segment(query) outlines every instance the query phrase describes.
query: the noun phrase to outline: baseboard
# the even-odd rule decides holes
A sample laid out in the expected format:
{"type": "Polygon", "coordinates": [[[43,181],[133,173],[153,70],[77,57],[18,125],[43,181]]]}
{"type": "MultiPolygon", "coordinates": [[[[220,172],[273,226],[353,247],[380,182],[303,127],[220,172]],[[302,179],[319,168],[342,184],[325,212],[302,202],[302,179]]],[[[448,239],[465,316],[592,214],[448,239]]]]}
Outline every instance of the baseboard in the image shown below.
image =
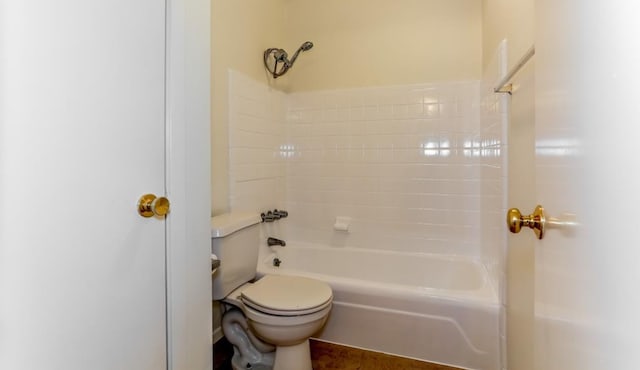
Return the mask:
{"type": "Polygon", "coordinates": [[[221,327],[217,327],[213,332],[213,342],[214,344],[224,336],[221,327]]]}

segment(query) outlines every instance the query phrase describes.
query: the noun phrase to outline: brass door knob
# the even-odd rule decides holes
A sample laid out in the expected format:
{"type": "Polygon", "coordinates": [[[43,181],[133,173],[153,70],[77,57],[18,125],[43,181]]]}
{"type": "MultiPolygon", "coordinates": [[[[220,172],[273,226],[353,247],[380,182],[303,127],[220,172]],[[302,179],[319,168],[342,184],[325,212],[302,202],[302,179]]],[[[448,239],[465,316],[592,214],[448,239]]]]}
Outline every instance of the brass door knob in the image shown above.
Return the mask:
{"type": "Polygon", "coordinates": [[[158,216],[162,217],[167,215],[170,211],[170,204],[169,199],[163,196],[157,197],[153,194],[145,194],[139,199],[138,204],[138,213],[143,217],[148,218],[154,216],[158,216]]]}
{"type": "Polygon", "coordinates": [[[517,208],[512,208],[508,210],[506,219],[509,230],[513,233],[519,233],[523,226],[531,228],[535,233],[538,239],[543,239],[545,231],[546,218],[544,212],[544,208],[538,204],[532,214],[524,217],[517,208]]]}

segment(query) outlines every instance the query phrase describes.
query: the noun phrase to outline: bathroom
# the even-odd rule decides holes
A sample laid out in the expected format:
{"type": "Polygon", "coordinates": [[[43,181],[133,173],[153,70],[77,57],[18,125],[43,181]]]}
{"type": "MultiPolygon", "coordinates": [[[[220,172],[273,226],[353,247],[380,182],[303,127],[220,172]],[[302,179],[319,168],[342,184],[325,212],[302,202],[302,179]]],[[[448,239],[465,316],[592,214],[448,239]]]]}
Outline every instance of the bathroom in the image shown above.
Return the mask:
{"type": "MultiPolygon", "coordinates": [[[[263,244],[269,235],[287,241],[284,247],[260,245],[262,273],[273,269],[276,256],[285,272],[298,251],[323,251],[313,269],[357,255],[354,271],[370,273],[350,290],[351,277],[332,275],[336,304],[323,335],[336,335],[328,341],[468,368],[533,369],[630,369],[640,362],[638,235],[633,220],[639,185],[636,155],[640,50],[637,46],[639,3],[624,1],[535,0],[419,1],[391,5],[354,2],[317,5],[301,1],[220,1],[196,0],[83,2],[74,0],[0,0],[0,363],[1,369],[212,369],[212,335],[218,340],[220,312],[211,307],[211,216],[251,205],[259,211],[289,210],[288,218],[260,225],[263,244]],[[462,342],[434,352],[432,345],[451,338],[416,324],[415,332],[393,333],[405,317],[449,318],[482,354],[480,365],[410,354],[389,347],[405,342],[436,355],[465,348],[462,342]],[[455,280],[459,286],[475,280],[489,301],[451,290],[411,287],[423,271],[445,282],[461,259],[483,278],[455,280]],[[345,308],[357,308],[365,319],[375,312],[395,317],[367,323],[366,330],[386,329],[366,346],[336,330],[335,319],[349,318],[345,308]],[[285,75],[274,80],[263,67],[262,52],[269,47],[284,48],[291,54],[307,40],[314,43],[285,75]],[[499,75],[518,69],[498,94],[492,93],[499,75]],[[254,124],[259,137],[247,138],[234,123],[254,124]],[[492,330],[489,337],[462,324],[463,320],[492,330]],[[401,273],[394,266],[403,257],[410,257],[401,273]],[[513,235],[504,224],[504,214],[513,206],[509,214],[513,235]],[[244,138],[262,143],[254,148],[242,145],[244,138]],[[421,163],[430,169],[418,177],[414,172],[421,163]],[[433,194],[447,195],[447,202],[436,203],[433,194]],[[458,317],[433,314],[433,308],[454,314],[458,317]],[[333,131],[347,121],[348,131],[333,131]],[[376,141],[385,135],[400,141],[376,141]],[[408,278],[401,288],[396,279],[408,278]]],[[[302,269],[295,273],[322,275],[302,269]]]]}
{"type": "MultiPolygon", "coordinates": [[[[355,311],[352,302],[336,302],[321,339],[441,363],[470,368],[500,368],[506,357],[506,321],[517,315],[521,329],[510,340],[529,340],[533,318],[532,309],[510,312],[505,310],[507,255],[503,219],[507,207],[506,128],[508,97],[493,92],[494,85],[533,44],[533,0],[508,4],[496,1],[456,0],[381,2],[302,1],[212,2],[212,215],[233,211],[261,211],[285,208],[291,216],[263,226],[264,236],[285,239],[288,247],[263,248],[259,264],[275,250],[284,267],[292,264],[291,252],[307,246],[319,246],[315,256],[300,256],[301,263],[314,259],[318,265],[305,267],[307,273],[327,274],[328,265],[362,263],[369,258],[378,272],[351,271],[354,279],[365,273],[372,290],[401,279],[406,286],[391,285],[368,298],[373,310],[355,311]],[[394,291],[414,286],[401,300],[421,296],[419,280],[425,280],[424,290],[429,288],[427,269],[444,282],[440,289],[446,291],[450,272],[463,269],[473,279],[470,297],[449,296],[442,299],[469,299],[464,305],[433,306],[422,301],[403,306],[382,302],[394,291]],[[285,48],[291,56],[304,41],[313,41],[313,48],[301,52],[292,68],[275,79],[264,67],[262,52],[268,48],[285,48]],[[362,324],[349,318],[366,315],[371,322],[395,322],[397,326],[380,326],[377,331],[355,333],[362,324]],[[431,331],[441,326],[442,345],[457,354],[449,354],[433,345],[427,349],[431,331]],[[394,315],[393,309],[405,309],[408,315],[394,315]],[[505,26],[501,19],[507,14],[513,23],[505,26]],[[447,317],[441,320],[428,320],[428,315],[447,317]],[[402,340],[396,332],[412,333],[402,340]],[[446,329],[448,320],[456,321],[453,328],[446,329]],[[459,312],[452,319],[442,312],[459,312]]],[[[530,299],[532,282],[528,281],[509,297],[514,301],[530,299]]],[[[221,337],[220,306],[214,303],[214,340],[221,337]]],[[[530,271],[532,260],[518,255],[514,271],[530,271]]],[[[531,68],[517,76],[523,82],[531,68]]],[[[531,256],[532,248],[523,248],[522,253],[531,256]]],[[[351,289],[362,292],[366,287],[356,286],[351,289]]],[[[523,87],[517,96],[528,96],[523,87]]],[[[522,282],[517,272],[510,275],[522,282]]]]}
{"type": "MultiPolygon", "coordinates": [[[[260,262],[266,273],[273,254],[285,265],[290,251],[307,246],[324,246],[326,254],[299,258],[357,265],[366,258],[343,261],[345,250],[365,250],[386,256],[369,275],[368,282],[350,290],[360,293],[391,283],[394,288],[374,294],[363,301],[337,302],[325,330],[317,336],[322,340],[467,368],[506,369],[565,368],[601,360],[588,355],[562,365],[536,357],[536,351],[547,350],[564,360],[568,352],[582,353],[594,344],[580,341],[583,349],[544,341],[539,335],[561,329],[540,318],[557,316],[551,301],[589,316],[600,306],[594,302],[581,308],[558,297],[581,296],[576,286],[558,282],[567,276],[557,268],[570,254],[551,255],[535,249],[540,242],[528,231],[512,236],[503,223],[508,207],[521,207],[526,214],[541,202],[565,229],[548,233],[547,239],[571,251],[586,240],[572,233],[575,212],[588,213],[575,197],[565,197],[578,175],[574,170],[582,159],[574,156],[577,139],[558,133],[560,128],[578,137],[573,128],[534,120],[554,113],[553,105],[535,104],[534,97],[549,96],[574,75],[554,76],[549,66],[575,57],[556,52],[565,48],[543,30],[551,24],[562,30],[561,15],[573,14],[539,1],[458,1],[348,2],[277,1],[265,2],[212,2],[212,110],[212,214],[258,206],[258,210],[287,209],[289,218],[262,226],[264,235],[286,239],[288,247],[263,249],[260,262]],[[480,263],[493,291],[491,303],[479,306],[478,312],[491,312],[487,317],[462,310],[457,319],[462,340],[449,331],[432,332],[433,325],[419,319],[432,308],[389,304],[392,289],[403,290],[391,280],[404,274],[421,279],[410,263],[399,262],[402,255],[417,259],[426,254],[462,257],[480,263]],[[284,48],[291,55],[304,42],[313,41],[313,48],[302,52],[287,74],[274,79],[263,66],[262,53],[266,48],[284,48]],[[514,68],[518,72],[509,81],[511,93],[494,93],[497,82],[514,68]],[[457,358],[447,357],[441,348],[427,348],[434,335],[457,353],[457,358]],[[380,332],[363,330],[359,317],[374,323],[380,332]],[[403,315],[377,316],[370,313],[400,309],[403,315]],[[459,323],[464,317],[488,327],[483,329],[459,323]],[[370,305],[371,311],[348,311],[348,307],[370,305]],[[528,60],[535,44],[542,44],[542,50],[528,60]],[[485,352],[473,361],[468,353],[485,352]],[[551,193],[552,185],[565,191],[551,193]],[[537,172],[522,163],[533,163],[537,172]],[[409,331],[407,319],[416,325],[409,331]]],[[[330,268],[310,262],[293,272],[322,278],[330,268]]],[[[219,337],[220,308],[214,304],[214,338],[219,337]]],[[[584,279],[583,265],[576,265],[575,283],[584,279]]],[[[568,336],[576,337],[574,329],[563,327],[568,336]]],[[[599,19],[589,8],[584,14],[599,19]]]]}

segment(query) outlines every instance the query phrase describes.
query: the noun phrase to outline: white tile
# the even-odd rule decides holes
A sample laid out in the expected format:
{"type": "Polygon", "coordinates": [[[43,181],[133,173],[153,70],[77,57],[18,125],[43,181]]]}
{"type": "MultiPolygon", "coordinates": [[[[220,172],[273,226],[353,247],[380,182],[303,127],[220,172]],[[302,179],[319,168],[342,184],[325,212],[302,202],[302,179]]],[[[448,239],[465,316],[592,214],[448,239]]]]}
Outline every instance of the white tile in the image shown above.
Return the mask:
{"type": "MultiPolygon", "coordinates": [[[[464,155],[464,142],[483,141],[485,151],[496,147],[495,141],[503,132],[487,126],[480,137],[481,121],[473,116],[479,114],[478,83],[450,83],[298,93],[286,95],[269,89],[250,79],[236,78],[235,96],[230,98],[234,113],[230,118],[241,130],[233,129],[231,149],[231,174],[237,183],[232,185],[232,204],[248,208],[252,202],[266,206],[270,192],[281,202],[296,208],[295,222],[288,222],[287,232],[327,244],[331,244],[331,226],[337,211],[352,212],[358,219],[348,240],[354,246],[366,247],[373,242],[387,241],[381,248],[410,251],[479,254],[479,228],[472,224],[477,218],[483,204],[499,201],[496,197],[502,190],[502,169],[490,163],[498,163],[487,151],[482,163],[476,157],[464,155]],[[424,144],[434,142],[437,156],[425,156],[424,144]],[[452,226],[455,221],[466,226],[461,231],[452,226]]],[[[484,112],[497,109],[496,102],[483,102],[484,112]]],[[[468,150],[481,150],[472,146],[468,150]]]]}
{"type": "Polygon", "coordinates": [[[404,119],[409,118],[409,109],[407,104],[395,104],[393,107],[393,117],[396,119],[404,119]]]}
{"type": "Polygon", "coordinates": [[[349,114],[351,122],[352,121],[360,121],[364,119],[364,106],[360,105],[361,106],[351,106],[349,114]]]}

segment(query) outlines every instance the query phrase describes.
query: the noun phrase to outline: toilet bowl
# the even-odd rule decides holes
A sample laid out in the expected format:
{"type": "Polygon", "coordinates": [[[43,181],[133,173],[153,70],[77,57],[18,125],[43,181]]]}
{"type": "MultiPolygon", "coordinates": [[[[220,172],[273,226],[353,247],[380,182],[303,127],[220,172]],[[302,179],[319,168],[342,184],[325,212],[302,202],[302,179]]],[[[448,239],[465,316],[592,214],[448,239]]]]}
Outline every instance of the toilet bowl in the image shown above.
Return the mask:
{"type": "Polygon", "coordinates": [[[212,252],[219,257],[221,262],[217,272],[213,279],[213,299],[222,301],[225,307],[222,323],[223,332],[234,348],[232,363],[234,369],[312,370],[309,343],[309,338],[323,327],[331,310],[333,296],[331,288],[327,283],[299,276],[267,275],[255,281],[257,266],[257,252],[259,245],[259,234],[257,225],[261,218],[256,214],[227,214],[212,218],[212,252]]]}
{"type": "Polygon", "coordinates": [[[267,275],[254,283],[247,283],[234,291],[222,301],[241,310],[247,318],[250,329],[256,336],[265,342],[276,346],[273,370],[312,370],[308,339],[315,333],[322,328],[328,317],[332,303],[332,290],[326,283],[302,277],[274,275],[267,275]]]}
{"type": "MultiPolygon", "coordinates": [[[[248,283],[233,291],[222,302],[239,309],[246,317],[251,331],[260,339],[269,344],[276,346],[273,370],[312,370],[311,363],[311,354],[309,350],[309,338],[321,328],[327,320],[331,307],[333,296],[331,289],[326,283],[308,278],[293,276],[267,275],[254,283],[248,283]]],[[[234,338],[228,338],[231,342],[234,338]]]]}

